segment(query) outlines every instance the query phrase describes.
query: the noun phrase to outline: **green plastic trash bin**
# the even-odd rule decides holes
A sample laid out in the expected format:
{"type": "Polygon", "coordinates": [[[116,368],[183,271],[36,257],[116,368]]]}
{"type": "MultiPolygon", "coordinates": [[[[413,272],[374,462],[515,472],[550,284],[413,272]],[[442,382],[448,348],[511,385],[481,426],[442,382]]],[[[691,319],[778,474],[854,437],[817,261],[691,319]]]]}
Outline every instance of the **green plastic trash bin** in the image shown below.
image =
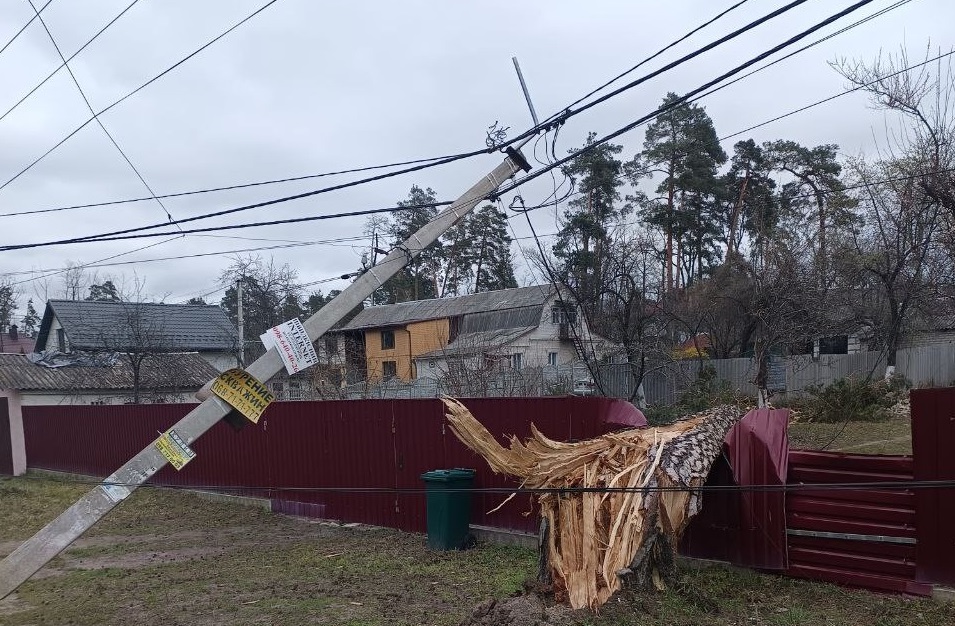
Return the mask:
{"type": "Polygon", "coordinates": [[[473,484],[474,469],[447,469],[430,471],[420,475],[426,484],[427,506],[427,530],[429,547],[436,550],[459,550],[465,548],[469,537],[469,526],[471,503],[471,495],[469,491],[473,484]]]}

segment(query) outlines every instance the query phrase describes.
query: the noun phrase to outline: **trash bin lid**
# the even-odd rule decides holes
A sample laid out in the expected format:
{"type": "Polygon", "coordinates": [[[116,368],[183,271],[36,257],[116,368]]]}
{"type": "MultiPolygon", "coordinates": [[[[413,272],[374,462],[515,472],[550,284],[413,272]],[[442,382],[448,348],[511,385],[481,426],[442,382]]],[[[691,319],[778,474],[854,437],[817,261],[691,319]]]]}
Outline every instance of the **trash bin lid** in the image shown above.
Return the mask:
{"type": "Polygon", "coordinates": [[[463,468],[432,470],[421,475],[421,479],[427,481],[446,482],[462,480],[468,480],[473,479],[476,470],[463,468]]]}

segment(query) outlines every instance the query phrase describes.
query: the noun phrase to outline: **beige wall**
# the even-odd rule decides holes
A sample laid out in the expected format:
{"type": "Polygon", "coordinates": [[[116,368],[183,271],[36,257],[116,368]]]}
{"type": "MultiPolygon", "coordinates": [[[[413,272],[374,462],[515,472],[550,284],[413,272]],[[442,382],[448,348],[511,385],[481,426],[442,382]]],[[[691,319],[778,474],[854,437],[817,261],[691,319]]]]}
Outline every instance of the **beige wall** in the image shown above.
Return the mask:
{"type": "Polygon", "coordinates": [[[411,323],[404,327],[396,327],[392,329],[395,336],[395,344],[393,349],[384,350],[381,346],[381,329],[369,330],[365,332],[365,345],[367,364],[367,376],[369,381],[381,381],[383,373],[383,362],[388,361],[395,361],[397,377],[404,381],[408,381],[417,377],[414,360],[418,356],[447,346],[449,334],[449,323],[447,319],[441,319],[411,323]]]}

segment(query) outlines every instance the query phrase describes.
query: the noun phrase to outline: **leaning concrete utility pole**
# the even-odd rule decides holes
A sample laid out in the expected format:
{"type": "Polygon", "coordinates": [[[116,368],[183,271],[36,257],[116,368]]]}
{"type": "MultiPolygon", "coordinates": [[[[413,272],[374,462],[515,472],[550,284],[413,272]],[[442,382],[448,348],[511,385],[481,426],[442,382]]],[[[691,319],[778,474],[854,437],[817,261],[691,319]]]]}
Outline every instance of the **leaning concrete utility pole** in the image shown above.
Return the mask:
{"type": "Polygon", "coordinates": [[[236,282],[237,323],[238,337],[238,365],[240,368],[245,366],[245,347],[244,324],[243,291],[243,279],[240,277],[236,282]]]}
{"type": "MultiPolygon", "coordinates": [[[[149,445],[0,562],[0,598],[4,598],[91,527],[172,459],[162,451],[174,446],[189,455],[195,456],[188,446],[234,409],[217,395],[211,395],[185,416],[162,437],[149,445]]],[[[519,151],[508,147],[505,160],[432,220],[387,254],[383,260],[366,271],[341,293],[304,323],[309,341],[314,342],[461,219],[481,201],[494,193],[502,183],[520,170],[529,171],[529,165],[519,151]]],[[[260,387],[286,366],[276,347],[270,347],[266,353],[249,365],[244,374],[253,376],[252,384],[260,387]]]]}

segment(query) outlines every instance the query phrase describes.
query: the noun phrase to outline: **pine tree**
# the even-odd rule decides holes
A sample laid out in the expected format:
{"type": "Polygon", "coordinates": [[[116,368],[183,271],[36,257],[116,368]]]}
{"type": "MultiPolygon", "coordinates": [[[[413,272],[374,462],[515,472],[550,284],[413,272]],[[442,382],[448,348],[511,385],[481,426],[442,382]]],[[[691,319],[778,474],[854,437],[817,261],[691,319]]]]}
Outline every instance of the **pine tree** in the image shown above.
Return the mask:
{"type": "MultiPolygon", "coordinates": [[[[441,263],[443,254],[442,245],[439,240],[424,250],[405,267],[385,283],[376,299],[376,303],[391,303],[434,298],[438,296],[439,285],[436,272],[441,263]]],[[[393,214],[388,234],[391,247],[401,245],[408,237],[430,221],[437,215],[437,208],[432,206],[436,201],[436,193],[431,188],[423,189],[415,184],[411,189],[407,199],[396,203],[401,207],[409,207],[405,210],[398,211],[393,214]]]]}
{"type": "Polygon", "coordinates": [[[563,173],[574,180],[579,196],[569,203],[569,208],[564,212],[562,225],[552,252],[562,263],[559,272],[563,281],[575,290],[578,301],[587,304],[595,304],[598,300],[609,248],[609,224],[621,214],[617,203],[620,199],[619,189],[623,183],[623,170],[621,161],[614,156],[622,152],[622,146],[606,143],[594,147],[596,133],[590,133],[580,154],[563,168],[563,173]]]}
{"type": "Polygon", "coordinates": [[[771,171],[763,150],[750,139],[735,143],[730,169],[720,180],[724,209],[721,221],[727,225],[722,238],[726,246],[726,260],[739,253],[747,237],[750,256],[756,267],[761,267],[770,236],[774,235],[778,221],[778,202],[775,194],[776,182],[770,177],[771,171]]]}
{"type": "Polygon", "coordinates": [[[512,240],[506,228],[507,216],[504,212],[493,205],[486,204],[470,217],[467,223],[468,240],[471,247],[471,257],[474,280],[473,292],[476,293],[517,287],[511,253],[512,240]]]}
{"type": "Polygon", "coordinates": [[[26,312],[21,321],[23,335],[27,337],[34,337],[37,333],[40,322],[40,319],[34,307],[32,298],[27,300],[26,312]]]}
{"type": "Polygon", "coordinates": [[[840,176],[842,168],[837,160],[838,146],[833,144],[820,145],[810,149],[788,139],[763,143],[763,149],[771,168],[777,171],[785,172],[793,176],[794,180],[784,185],[782,191],[782,205],[795,217],[795,221],[814,220],[816,224],[814,240],[816,270],[821,284],[827,283],[828,265],[828,233],[835,224],[843,223],[850,219],[848,210],[854,204],[847,198],[840,176]]]}
{"type": "Polygon", "coordinates": [[[664,260],[665,285],[668,290],[682,283],[680,273],[674,276],[674,267],[682,266],[688,278],[702,273],[706,262],[713,258],[712,244],[716,236],[713,214],[718,187],[716,177],[718,167],[726,161],[727,156],[720,146],[713,122],[702,106],[683,103],[673,106],[679,97],[674,93],[668,93],[662,105],[672,107],[657,117],[647,129],[643,151],[639,157],[640,162],[651,164],[665,175],[656,192],[664,197],[661,202],[650,203],[643,211],[644,218],[662,231],[665,239],[664,260]]]}

